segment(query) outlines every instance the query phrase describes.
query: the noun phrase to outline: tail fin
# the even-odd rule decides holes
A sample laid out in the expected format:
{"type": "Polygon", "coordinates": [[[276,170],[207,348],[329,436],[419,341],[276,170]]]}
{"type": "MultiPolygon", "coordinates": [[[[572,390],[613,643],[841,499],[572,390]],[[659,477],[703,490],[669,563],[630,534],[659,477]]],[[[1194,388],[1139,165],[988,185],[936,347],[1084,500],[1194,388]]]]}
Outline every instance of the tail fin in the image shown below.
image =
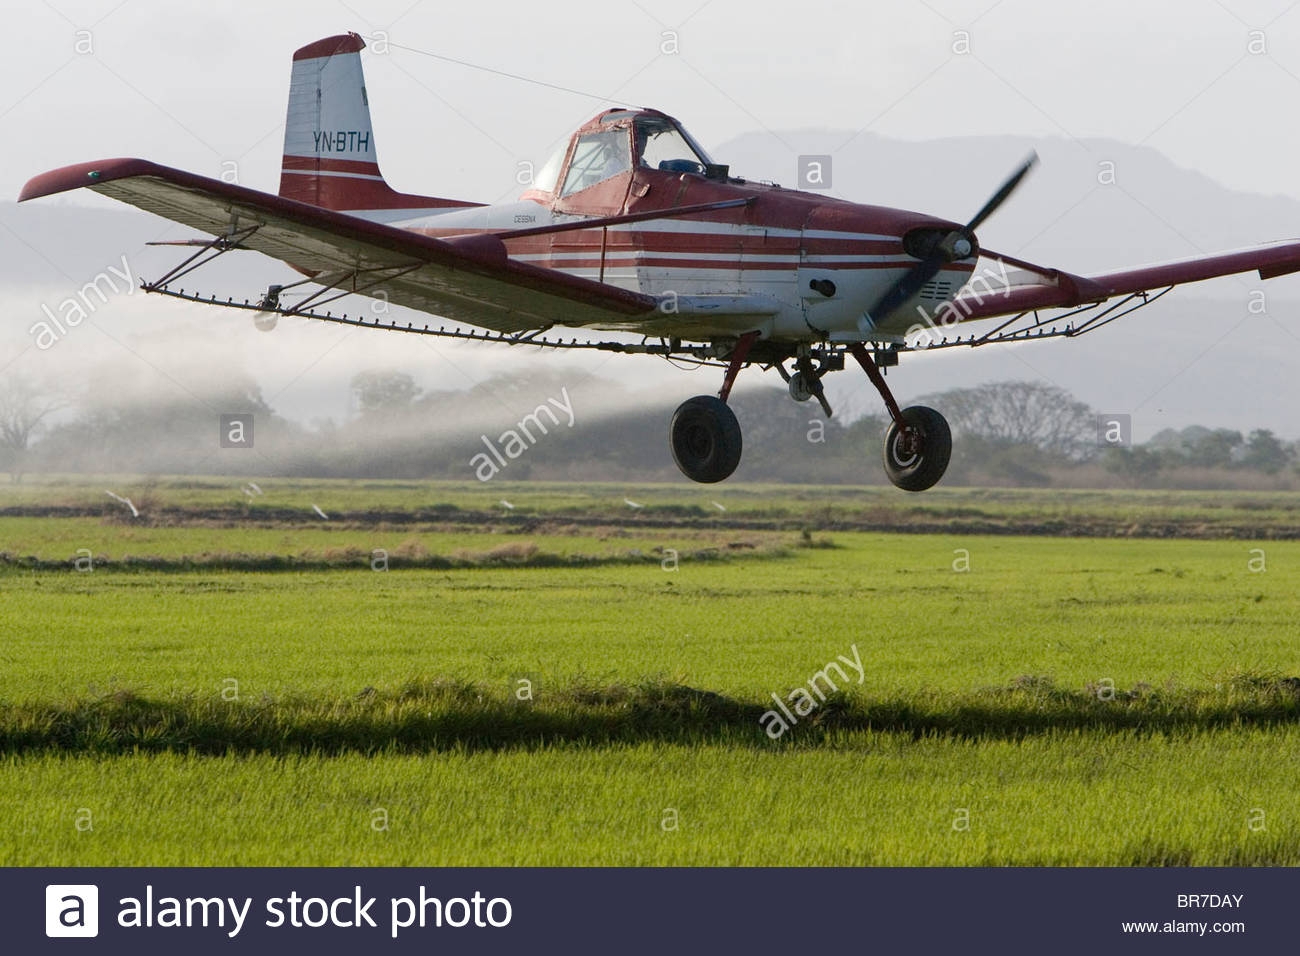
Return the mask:
{"type": "Polygon", "coordinates": [[[395,192],[385,181],[379,169],[360,55],[365,43],[357,33],[348,33],[319,40],[294,52],[279,195],[284,197],[378,221],[390,221],[413,217],[433,209],[474,206],[479,204],[395,192]]]}

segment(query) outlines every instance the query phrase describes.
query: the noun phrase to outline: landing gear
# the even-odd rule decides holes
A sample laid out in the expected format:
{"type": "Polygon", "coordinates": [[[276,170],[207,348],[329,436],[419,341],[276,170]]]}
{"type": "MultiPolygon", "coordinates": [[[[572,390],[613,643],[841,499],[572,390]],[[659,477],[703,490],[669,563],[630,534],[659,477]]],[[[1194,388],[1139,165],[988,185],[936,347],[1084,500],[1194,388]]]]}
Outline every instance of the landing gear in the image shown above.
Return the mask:
{"type": "Polygon", "coordinates": [[[676,410],[671,423],[670,443],[675,462],[685,476],[699,483],[714,483],[724,480],[734,472],[740,461],[742,449],[742,439],[740,427],[735,415],[725,402],[712,396],[697,396],[686,401],[676,410]]]}
{"type": "Polygon", "coordinates": [[[912,406],[901,411],[901,416],[906,427],[901,427],[897,421],[893,422],[887,432],[884,444],[884,468],[892,484],[903,490],[917,492],[930,488],[942,478],[950,459],[952,445],[950,428],[941,414],[927,406],[912,406]]]}
{"type": "Polygon", "coordinates": [[[683,474],[695,482],[714,483],[727,479],[735,470],[741,458],[742,438],[739,424],[734,413],[726,403],[735,380],[760,333],[753,331],[740,336],[732,351],[723,384],[717,396],[698,396],[687,400],[675,411],[670,428],[670,445],[674,460],[683,474]]]}
{"type": "Polygon", "coordinates": [[[892,421],[885,438],[884,465],[887,476],[896,487],[909,492],[923,491],[935,485],[942,477],[950,461],[952,444],[950,428],[943,416],[933,409],[923,406],[914,406],[900,410],[871,354],[860,343],[851,346],[850,350],[880,393],[889,411],[892,421]]]}
{"type": "MultiPolygon", "coordinates": [[[[765,345],[756,354],[759,362],[772,364],[786,380],[792,399],[803,403],[815,397],[828,417],[832,414],[820,379],[829,371],[843,369],[846,351],[855,357],[879,392],[889,412],[892,422],[884,441],[884,467],[889,480],[900,489],[912,492],[924,491],[940,481],[950,462],[952,443],[950,428],[941,414],[923,405],[900,409],[885,382],[880,366],[897,365],[897,349],[870,351],[865,343],[856,343],[846,349],[814,349],[802,344],[791,352],[765,345]],[[793,370],[787,371],[783,364],[793,358],[793,370]]],[[[670,445],[674,461],[685,476],[699,483],[717,483],[731,476],[739,465],[742,449],[741,428],[727,401],[739,370],[744,367],[760,335],[755,330],[738,337],[731,351],[723,384],[717,396],[698,396],[685,401],[675,412],[670,427],[670,445]]]]}

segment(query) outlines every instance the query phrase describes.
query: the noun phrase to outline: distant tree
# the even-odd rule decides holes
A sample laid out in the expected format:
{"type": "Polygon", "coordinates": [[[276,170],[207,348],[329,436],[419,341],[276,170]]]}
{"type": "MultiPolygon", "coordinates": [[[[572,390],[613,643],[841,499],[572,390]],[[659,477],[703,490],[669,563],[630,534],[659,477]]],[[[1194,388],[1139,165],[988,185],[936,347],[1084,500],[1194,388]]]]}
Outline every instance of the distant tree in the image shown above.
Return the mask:
{"type": "Polygon", "coordinates": [[[945,415],[956,430],[1000,444],[1013,445],[1033,445],[1054,456],[1081,457],[1093,446],[1095,432],[1095,415],[1088,405],[1075,399],[1068,391],[1056,386],[1030,381],[992,382],[972,388],[951,390],[922,400],[922,404],[931,404],[945,415]]]}
{"type": "Polygon", "coordinates": [[[1210,430],[1201,428],[1192,437],[1188,436],[1196,426],[1184,430],[1186,453],[1189,465],[1213,468],[1226,468],[1233,464],[1234,450],[1243,444],[1243,437],[1240,432],[1227,429],[1210,430]]]}
{"type": "Polygon", "coordinates": [[[351,378],[350,387],[362,416],[374,413],[399,413],[408,410],[421,393],[412,376],[407,373],[393,370],[376,369],[359,372],[351,378]]]}
{"type": "Polygon", "coordinates": [[[21,375],[7,375],[0,378],[0,452],[14,482],[19,482],[32,440],[45,423],[48,416],[67,405],[66,397],[56,390],[44,387],[21,375]]]}
{"type": "Polygon", "coordinates": [[[209,469],[220,460],[245,470],[268,469],[268,455],[287,448],[287,439],[298,428],[275,415],[254,378],[238,369],[222,368],[209,371],[191,365],[179,367],[162,379],[125,373],[121,367],[104,364],[81,375],[75,415],[52,428],[33,449],[31,458],[47,470],[158,473],[194,473],[209,469]],[[254,454],[239,454],[218,459],[221,415],[252,414],[255,421],[254,454]]]}
{"type": "Polygon", "coordinates": [[[1177,433],[1177,443],[1185,452],[1203,442],[1213,434],[1213,429],[1200,425],[1189,425],[1177,433]]]}
{"type": "Polygon", "coordinates": [[[1175,429],[1166,427],[1155,434],[1144,444],[1151,450],[1176,450],[1180,455],[1184,449],[1184,440],[1181,432],[1175,429]]]}
{"type": "Polygon", "coordinates": [[[1161,470],[1163,463],[1161,455],[1142,446],[1133,447],[1113,447],[1106,450],[1104,465],[1108,470],[1125,478],[1136,485],[1141,484],[1161,470]]]}
{"type": "Polygon", "coordinates": [[[1270,474],[1276,474],[1285,468],[1291,460],[1290,450],[1268,429],[1253,430],[1245,444],[1244,453],[1240,462],[1242,466],[1270,474]]]}

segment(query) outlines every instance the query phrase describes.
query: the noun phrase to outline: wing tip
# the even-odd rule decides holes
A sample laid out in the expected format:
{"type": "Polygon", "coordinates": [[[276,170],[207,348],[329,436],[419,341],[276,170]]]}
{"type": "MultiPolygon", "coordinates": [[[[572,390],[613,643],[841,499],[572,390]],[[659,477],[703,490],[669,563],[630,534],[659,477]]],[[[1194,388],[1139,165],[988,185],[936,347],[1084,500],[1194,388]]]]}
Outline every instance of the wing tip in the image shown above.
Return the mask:
{"type": "Polygon", "coordinates": [[[155,166],[150,162],[135,158],[114,158],[76,164],[47,171],[29,179],[19,193],[17,201],[22,202],[84,187],[92,187],[98,184],[131,175],[137,175],[155,166]]]}

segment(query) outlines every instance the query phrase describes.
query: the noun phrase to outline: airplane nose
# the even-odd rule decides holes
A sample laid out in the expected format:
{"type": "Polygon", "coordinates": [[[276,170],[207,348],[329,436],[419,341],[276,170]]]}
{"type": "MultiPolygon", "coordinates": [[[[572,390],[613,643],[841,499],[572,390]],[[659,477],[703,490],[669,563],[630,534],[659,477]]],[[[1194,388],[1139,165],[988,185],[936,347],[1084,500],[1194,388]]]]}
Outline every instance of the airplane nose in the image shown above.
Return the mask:
{"type": "Polygon", "coordinates": [[[967,259],[977,252],[979,244],[970,230],[959,225],[943,223],[934,223],[909,230],[902,238],[904,250],[914,258],[924,261],[936,258],[940,261],[951,263],[967,259]]]}

